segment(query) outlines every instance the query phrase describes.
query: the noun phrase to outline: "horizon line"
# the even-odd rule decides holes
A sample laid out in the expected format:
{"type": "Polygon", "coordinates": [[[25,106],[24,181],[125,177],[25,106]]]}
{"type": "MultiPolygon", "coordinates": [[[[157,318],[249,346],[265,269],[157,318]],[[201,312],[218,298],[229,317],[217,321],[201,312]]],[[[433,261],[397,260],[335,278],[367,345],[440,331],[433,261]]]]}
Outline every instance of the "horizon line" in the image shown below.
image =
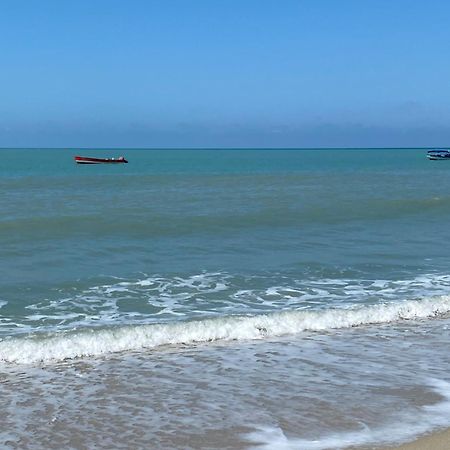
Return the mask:
{"type": "Polygon", "coordinates": [[[77,147],[65,146],[59,147],[54,146],[44,147],[5,147],[1,146],[0,150],[385,150],[389,149],[396,150],[418,150],[427,149],[450,148],[450,146],[403,147],[392,147],[388,146],[378,147],[347,147],[343,146],[335,147],[327,147],[323,146],[317,147],[293,147],[289,146],[283,147],[205,147],[130,147],[123,146],[119,147],[83,147],[81,146],[77,147]]]}

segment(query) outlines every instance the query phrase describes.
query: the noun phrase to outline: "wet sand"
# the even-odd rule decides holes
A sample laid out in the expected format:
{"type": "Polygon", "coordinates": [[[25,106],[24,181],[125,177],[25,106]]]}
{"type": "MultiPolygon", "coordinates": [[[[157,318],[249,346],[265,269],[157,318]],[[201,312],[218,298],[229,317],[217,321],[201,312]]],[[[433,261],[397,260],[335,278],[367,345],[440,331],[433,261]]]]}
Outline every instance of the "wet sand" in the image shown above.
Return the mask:
{"type": "Polygon", "coordinates": [[[408,443],[395,447],[390,447],[390,450],[450,450],[450,429],[446,430],[427,435],[420,438],[415,441],[408,443]]]}

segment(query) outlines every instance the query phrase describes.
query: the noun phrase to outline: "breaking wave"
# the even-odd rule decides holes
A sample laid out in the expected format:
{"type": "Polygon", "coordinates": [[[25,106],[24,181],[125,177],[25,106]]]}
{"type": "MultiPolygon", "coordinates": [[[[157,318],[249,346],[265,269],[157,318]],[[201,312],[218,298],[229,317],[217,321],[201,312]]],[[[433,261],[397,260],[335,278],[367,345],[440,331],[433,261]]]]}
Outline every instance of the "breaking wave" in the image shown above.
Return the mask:
{"type": "Polygon", "coordinates": [[[164,345],[189,344],[217,341],[250,340],[287,335],[303,332],[316,332],[374,324],[383,324],[406,320],[423,319],[442,316],[450,312],[450,296],[439,297],[368,306],[310,311],[288,311],[249,316],[228,316],[195,320],[142,325],[132,325],[103,328],[91,328],[43,334],[29,334],[25,336],[6,338],[0,342],[0,361],[8,363],[31,364],[41,362],[54,361],[89,356],[98,356],[116,352],[133,351],[147,348],[156,348],[164,345]]]}

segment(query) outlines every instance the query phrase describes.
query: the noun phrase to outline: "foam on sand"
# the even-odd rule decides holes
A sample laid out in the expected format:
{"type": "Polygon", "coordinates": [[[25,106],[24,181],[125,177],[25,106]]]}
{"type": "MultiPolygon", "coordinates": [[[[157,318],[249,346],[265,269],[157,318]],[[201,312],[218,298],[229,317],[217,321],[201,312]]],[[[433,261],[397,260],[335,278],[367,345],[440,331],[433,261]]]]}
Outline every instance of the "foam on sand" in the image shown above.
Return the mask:
{"type": "Polygon", "coordinates": [[[258,426],[254,432],[248,434],[246,438],[255,444],[251,449],[268,450],[311,450],[342,449],[359,445],[384,445],[404,442],[412,439],[417,436],[439,427],[446,427],[450,425],[450,383],[443,380],[432,379],[427,381],[433,391],[442,396],[442,401],[432,406],[425,406],[413,414],[400,414],[396,417],[388,418],[386,426],[376,429],[372,429],[361,423],[361,430],[330,434],[315,440],[310,440],[299,438],[290,438],[285,435],[282,429],[276,426],[258,426]]]}

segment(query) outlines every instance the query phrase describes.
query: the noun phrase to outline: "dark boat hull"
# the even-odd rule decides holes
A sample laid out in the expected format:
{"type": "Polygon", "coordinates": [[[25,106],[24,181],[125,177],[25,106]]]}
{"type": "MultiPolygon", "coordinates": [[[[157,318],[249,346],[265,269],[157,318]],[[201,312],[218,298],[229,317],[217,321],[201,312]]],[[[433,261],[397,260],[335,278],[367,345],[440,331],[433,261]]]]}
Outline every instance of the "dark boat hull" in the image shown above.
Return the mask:
{"type": "Polygon", "coordinates": [[[75,156],[74,158],[76,163],[79,164],[114,164],[129,163],[126,159],[122,157],[118,158],[97,158],[87,157],[75,156]]]}

